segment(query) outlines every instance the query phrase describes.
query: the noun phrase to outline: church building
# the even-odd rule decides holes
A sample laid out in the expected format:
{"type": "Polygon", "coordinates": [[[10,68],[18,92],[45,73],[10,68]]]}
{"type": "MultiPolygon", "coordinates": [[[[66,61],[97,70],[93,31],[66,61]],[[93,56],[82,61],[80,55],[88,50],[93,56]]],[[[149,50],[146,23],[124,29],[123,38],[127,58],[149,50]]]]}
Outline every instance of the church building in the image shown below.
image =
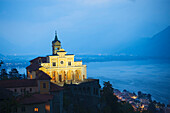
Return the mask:
{"type": "Polygon", "coordinates": [[[86,79],[87,79],[86,69],[86,65],[84,65],[83,66],[82,61],[75,61],[74,58],[75,55],[73,54],[67,54],[67,53],[61,46],[61,42],[58,40],[57,33],[55,33],[55,38],[53,42],[52,40],[52,55],[49,55],[45,57],[38,57],[30,61],[30,65],[26,68],[27,70],[27,78],[30,79],[36,79],[37,75],[37,72],[40,70],[44,72],[49,75],[52,79],[51,82],[58,83],[56,84],[62,85],[65,83],[69,84],[74,83],[78,83],[83,81],[86,79]]]}

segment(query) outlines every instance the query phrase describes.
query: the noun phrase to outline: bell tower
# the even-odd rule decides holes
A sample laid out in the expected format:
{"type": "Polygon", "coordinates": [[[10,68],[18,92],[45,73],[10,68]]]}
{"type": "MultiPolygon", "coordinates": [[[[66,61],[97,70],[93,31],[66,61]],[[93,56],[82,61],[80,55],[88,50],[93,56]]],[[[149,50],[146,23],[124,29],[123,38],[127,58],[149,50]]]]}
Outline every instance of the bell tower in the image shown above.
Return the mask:
{"type": "Polygon", "coordinates": [[[61,48],[61,42],[58,40],[57,33],[55,30],[55,38],[53,42],[52,40],[52,43],[53,55],[56,55],[57,54],[57,50],[58,52],[61,48]]]}

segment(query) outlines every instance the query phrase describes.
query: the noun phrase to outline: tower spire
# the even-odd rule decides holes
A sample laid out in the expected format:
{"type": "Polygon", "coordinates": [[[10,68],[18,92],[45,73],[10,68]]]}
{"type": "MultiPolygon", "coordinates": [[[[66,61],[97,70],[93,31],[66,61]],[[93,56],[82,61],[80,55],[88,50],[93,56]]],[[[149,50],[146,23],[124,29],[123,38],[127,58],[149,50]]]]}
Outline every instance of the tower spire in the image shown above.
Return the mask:
{"type": "Polygon", "coordinates": [[[57,32],[55,29],[55,41],[58,41],[57,32]]]}
{"type": "Polygon", "coordinates": [[[61,43],[58,39],[57,35],[57,31],[55,31],[55,38],[52,42],[53,54],[53,55],[57,54],[57,52],[61,47],[61,43]]]}

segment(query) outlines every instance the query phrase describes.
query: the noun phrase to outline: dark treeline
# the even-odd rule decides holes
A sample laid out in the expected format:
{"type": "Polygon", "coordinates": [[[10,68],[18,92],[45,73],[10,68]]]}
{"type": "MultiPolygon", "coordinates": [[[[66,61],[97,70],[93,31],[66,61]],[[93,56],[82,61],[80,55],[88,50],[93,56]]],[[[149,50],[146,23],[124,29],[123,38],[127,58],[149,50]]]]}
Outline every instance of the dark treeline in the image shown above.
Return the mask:
{"type": "Polygon", "coordinates": [[[11,70],[8,74],[6,70],[7,69],[1,69],[0,78],[0,80],[10,80],[8,79],[13,80],[18,80],[25,79],[25,74],[19,74],[18,70],[15,68],[11,69],[11,70]]]}

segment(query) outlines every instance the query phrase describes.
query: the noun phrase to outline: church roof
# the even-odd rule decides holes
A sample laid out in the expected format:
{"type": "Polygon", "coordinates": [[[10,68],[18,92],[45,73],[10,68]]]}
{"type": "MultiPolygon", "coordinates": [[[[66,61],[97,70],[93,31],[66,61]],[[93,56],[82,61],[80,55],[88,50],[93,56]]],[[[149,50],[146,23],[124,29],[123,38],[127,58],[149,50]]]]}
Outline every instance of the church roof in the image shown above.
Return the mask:
{"type": "Polygon", "coordinates": [[[63,87],[59,86],[58,85],[51,82],[50,83],[50,91],[52,92],[59,91],[65,89],[63,87]]]}
{"type": "Polygon", "coordinates": [[[67,52],[62,48],[60,50],[59,48],[59,52],[58,50],[57,53],[60,52],[67,52]]]}
{"type": "Polygon", "coordinates": [[[49,75],[44,72],[39,70],[39,71],[36,72],[36,79],[41,80],[51,80],[52,79],[49,75]]]}
{"type": "Polygon", "coordinates": [[[34,63],[25,68],[28,69],[31,73],[31,71],[35,71],[39,69],[41,67],[43,67],[38,64],[34,63]]]}
{"type": "Polygon", "coordinates": [[[29,62],[38,61],[36,60],[41,60],[42,63],[45,63],[46,61],[46,57],[38,57],[36,58],[35,58],[29,61],[29,62]]]}

